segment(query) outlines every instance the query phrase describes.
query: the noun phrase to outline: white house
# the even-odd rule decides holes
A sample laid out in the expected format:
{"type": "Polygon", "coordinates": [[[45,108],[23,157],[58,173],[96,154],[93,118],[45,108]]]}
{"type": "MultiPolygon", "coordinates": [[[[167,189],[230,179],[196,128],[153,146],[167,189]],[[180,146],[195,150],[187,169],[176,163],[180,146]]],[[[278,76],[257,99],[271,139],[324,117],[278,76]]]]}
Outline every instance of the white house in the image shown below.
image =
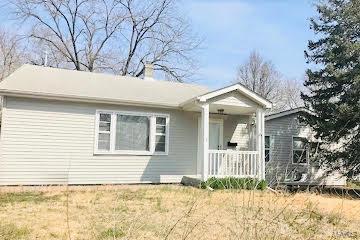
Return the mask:
{"type": "Polygon", "coordinates": [[[271,114],[265,116],[265,148],[266,178],[271,185],[281,184],[294,185],[346,185],[346,178],[337,172],[327,173],[323,167],[316,160],[316,144],[313,130],[308,126],[298,121],[301,113],[310,111],[303,108],[298,108],[271,114]]]}
{"type": "Polygon", "coordinates": [[[272,106],[270,102],[241,85],[237,84],[211,92],[205,87],[189,84],[155,80],[151,76],[152,70],[150,64],[146,68],[145,79],[60,69],[28,65],[24,65],[0,83],[0,93],[3,97],[1,134],[0,141],[0,185],[79,184],[154,183],[162,183],[179,182],[184,175],[206,179],[210,176],[231,176],[265,178],[264,143],[264,111],[272,106]]]}

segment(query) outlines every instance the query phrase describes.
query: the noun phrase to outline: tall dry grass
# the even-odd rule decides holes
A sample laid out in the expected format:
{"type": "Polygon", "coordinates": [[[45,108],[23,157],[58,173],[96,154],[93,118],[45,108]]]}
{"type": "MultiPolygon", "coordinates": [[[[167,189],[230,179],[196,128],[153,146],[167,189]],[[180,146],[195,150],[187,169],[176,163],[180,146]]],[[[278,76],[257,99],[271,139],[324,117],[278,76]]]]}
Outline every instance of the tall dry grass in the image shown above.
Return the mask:
{"type": "Polygon", "coordinates": [[[300,193],[292,194],[284,192],[278,193],[267,191],[246,191],[234,190],[212,191],[173,185],[139,185],[131,186],[44,187],[0,188],[0,239],[185,239],[360,239],[360,200],[309,193],[300,193]]]}

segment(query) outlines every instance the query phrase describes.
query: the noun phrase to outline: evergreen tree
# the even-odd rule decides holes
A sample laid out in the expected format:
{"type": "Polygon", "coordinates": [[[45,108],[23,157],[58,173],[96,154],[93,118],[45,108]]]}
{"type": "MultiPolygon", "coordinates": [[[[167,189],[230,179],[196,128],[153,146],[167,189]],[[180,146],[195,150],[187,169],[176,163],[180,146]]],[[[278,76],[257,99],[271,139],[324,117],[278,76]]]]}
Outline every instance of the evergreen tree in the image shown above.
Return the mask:
{"type": "Polygon", "coordinates": [[[321,139],[320,143],[321,155],[323,163],[328,164],[332,170],[343,169],[348,176],[356,175],[360,173],[360,131],[359,127],[360,121],[360,0],[328,0],[322,1],[316,5],[317,11],[319,15],[317,19],[311,19],[311,29],[316,33],[317,39],[308,43],[308,51],[304,51],[309,64],[314,64],[307,72],[308,78],[305,82],[305,86],[309,89],[309,93],[301,94],[306,106],[313,111],[314,115],[309,114],[302,119],[316,131],[316,138],[321,139]]]}

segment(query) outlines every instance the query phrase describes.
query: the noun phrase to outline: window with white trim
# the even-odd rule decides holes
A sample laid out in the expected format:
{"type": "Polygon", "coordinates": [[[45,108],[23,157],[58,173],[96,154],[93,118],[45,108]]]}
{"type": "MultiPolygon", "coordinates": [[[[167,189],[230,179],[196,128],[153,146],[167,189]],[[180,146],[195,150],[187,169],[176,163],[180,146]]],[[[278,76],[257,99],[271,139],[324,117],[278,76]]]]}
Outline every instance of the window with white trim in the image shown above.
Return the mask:
{"type": "Polygon", "coordinates": [[[111,127],[111,114],[104,113],[100,113],[99,115],[98,130],[98,142],[97,144],[98,150],[110,151],[110,147],[111,127]]]}
{"type": "Polygon", "coordinates": [[[155,143],[155,152],[165,152],[166,146],[166,132],[167,134],[166,118],[164,117],[156,117],[156,124],[155,143]]]}
{"type": "Polygon", "coordinates": [[[308,164],[309,156],[309,151],[308,142],[305,138],[299,137],[295,137],[295,135],[292,139],[292,162],[295,164],[308,164]]]}
{"type": "Polygon", "coordinates": [[[269,162],[271,159],[271,137],[269,136],[265,136],[265,147],[264,145],[265,153],[265,162],[269,162]]]}
{"type": "Polygon", "coordinates": [[[169,126],[169,115],[165,114],[129,112],[97,111],[96,114],[96,122],[95,153],[126,154],[142,155],[163,154],[168,154],[169,126]]]}

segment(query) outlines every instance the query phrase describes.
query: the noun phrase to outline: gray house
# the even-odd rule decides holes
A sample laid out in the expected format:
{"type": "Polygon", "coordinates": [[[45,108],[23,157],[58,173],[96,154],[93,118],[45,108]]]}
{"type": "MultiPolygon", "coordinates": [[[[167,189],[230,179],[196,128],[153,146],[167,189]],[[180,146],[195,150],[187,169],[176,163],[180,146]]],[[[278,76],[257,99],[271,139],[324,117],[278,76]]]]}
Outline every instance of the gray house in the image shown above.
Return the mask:
{"type": "Polygon", "coordinates": [[[328,174],[316,161],[316,157],[312,154],[311,147],[315,147],[313,133],[309,127],[299,122],[299,114],[307,110],[303,108],[299,108],[291,110],[270,114],[265,117],[265,151],[266,173],[266,177],[269,183],[273,185],[280,184],[303,185],[346,185],[346,178],[337,173],[328,174]]]}
{"type": "Polygon", "coordinates": [[[81,184],[152,183],[173,183],[180,182],[183,176],[191,176],[205,180],[211,176],[228,176],[265,178],[265,128],[265,111],[273,106],[270,102],[241,85],[237,84],[214,91],[197,85],[155,80],[152,76],[152,66],[147,64],[144,79],[129,77],[76,71],[28,65],[24,65],[0,83],[0,93],[3,98],[1,135],[0,140],[0,185],[81,184]]]}

